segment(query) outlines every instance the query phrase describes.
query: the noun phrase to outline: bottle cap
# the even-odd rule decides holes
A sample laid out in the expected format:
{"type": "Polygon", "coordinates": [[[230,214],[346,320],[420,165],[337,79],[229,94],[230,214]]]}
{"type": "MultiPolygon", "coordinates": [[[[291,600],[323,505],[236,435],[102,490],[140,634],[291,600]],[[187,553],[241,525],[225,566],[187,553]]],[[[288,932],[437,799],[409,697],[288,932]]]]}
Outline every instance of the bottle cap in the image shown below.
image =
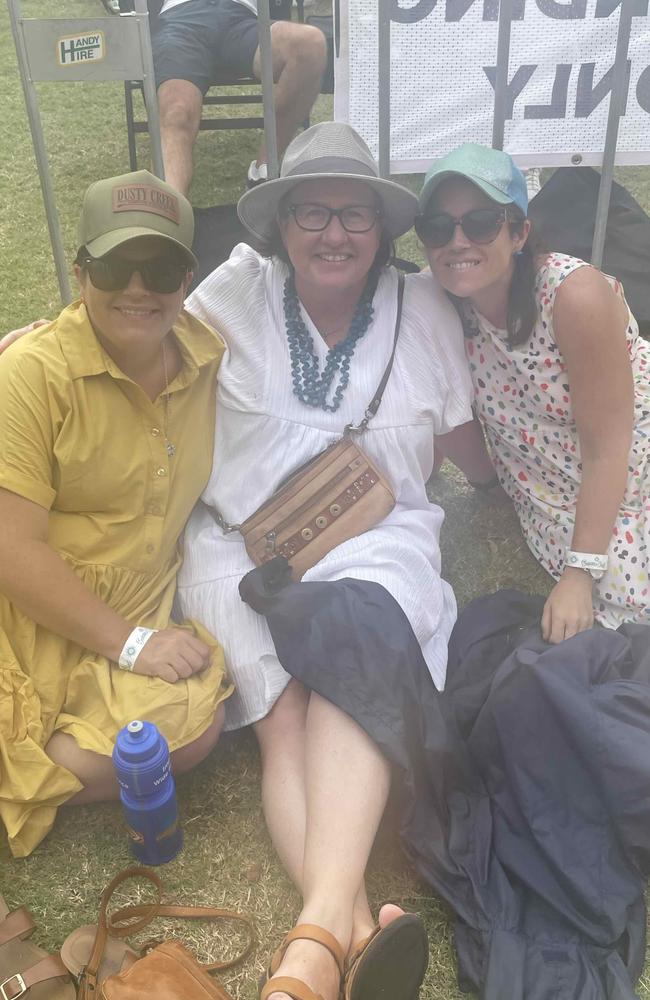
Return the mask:
{"type": "Polygon", "coordinates": [[[136,734],[142,732],[144,728],[143,722],[139,720],[133,720],[126,727],[129,733],[136,734]]]}

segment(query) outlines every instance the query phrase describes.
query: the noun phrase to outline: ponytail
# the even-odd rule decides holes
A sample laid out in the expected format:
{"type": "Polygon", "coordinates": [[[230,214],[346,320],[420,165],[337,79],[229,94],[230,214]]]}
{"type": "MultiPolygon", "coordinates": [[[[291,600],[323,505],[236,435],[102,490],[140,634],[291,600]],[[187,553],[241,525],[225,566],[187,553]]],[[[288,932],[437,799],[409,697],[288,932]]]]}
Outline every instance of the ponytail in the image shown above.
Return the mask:
{"type": "MultiPolygon", "coordinates": [[[[525,343],[532,333],[538,316],[538,308],[536,294],[536,257],[542,250],[540,241],[531,228],[524,246],[514,257],[515,264],[510,287],[507,312],[507,320],[508,346],[513,347],[525,343]]],[[[511,205],[508,209],[511,235],[516,235],[522,233],[525,216],[517,206],[511,205]]]]}

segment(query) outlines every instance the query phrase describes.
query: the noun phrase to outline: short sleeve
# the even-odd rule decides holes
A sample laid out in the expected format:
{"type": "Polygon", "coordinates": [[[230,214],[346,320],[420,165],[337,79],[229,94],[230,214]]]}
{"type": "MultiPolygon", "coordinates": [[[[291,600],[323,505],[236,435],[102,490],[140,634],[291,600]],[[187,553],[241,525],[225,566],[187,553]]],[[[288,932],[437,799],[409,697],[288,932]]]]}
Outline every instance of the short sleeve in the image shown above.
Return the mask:
{"type": "Polygon", "coordinates": [[[0,358],[0,487],[17,494],[50,510],[56,495],[53,485],[53,446],[54,434],[49,393],[42,361],[21,344],[13,347],[0,358]]]}
{"type": "Polygon", "coordinates": [[[418,344],[417,351],[421,352],[421,342],[427,342],[427,362],[426,379],[427,391],[430,395],[434,417],[434,434],[444,435],[456,427],[473,419],[472,407],[474,391],[465,353],[462,324],[457,311],[436,279],[429,272],[408,276],[409,312],[418,344]]]}
{"type": "Polygon", "coordinates": [[[266,404],[271,369],[268,358],[274,332],[278,325],[271,303],[277,300],[281,308],[281,297],[277,293],[274,277],[277,270],[268,259],[261,257],[252,247],[240,243],[233,250],[229,259],[208,276],[186,300],[186,310],[218,331],[227,346],[219,372],[218,389],[220,403],[232,409],[259,412],[266,404]]]}
{"type": "MultiPolygon", "coordinates": [[[[228,348],[232,347],[233,336],[245,335],[253,315],[258,311],[264,300],[262,273],[266,262],[248,244],[238,244],[233,250],[228,260],[208,275],[187,298],[184,306],[191,314],[218,331],[223,337],[228,348]]],[[[253,329],[255,336],[258,331],[253,329]]]]}

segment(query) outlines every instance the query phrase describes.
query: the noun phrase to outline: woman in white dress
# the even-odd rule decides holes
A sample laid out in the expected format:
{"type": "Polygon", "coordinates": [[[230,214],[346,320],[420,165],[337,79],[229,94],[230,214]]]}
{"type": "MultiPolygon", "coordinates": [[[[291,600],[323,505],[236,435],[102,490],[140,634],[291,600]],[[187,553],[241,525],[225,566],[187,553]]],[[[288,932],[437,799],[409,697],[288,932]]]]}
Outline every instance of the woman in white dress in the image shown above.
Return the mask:
{"type": "MultiPolygon", "coordinates": [[[[370,151],[349,126],[328,122],[305,131],[287,149],[280,178],[248,192],[238,204],[241,219],[254,236],[267,244],[267,257],[242,244],[189,298],[186,308],[218,330],[227,345],[219,376],[213,473],[202,499],[229,523],[240,523],[265,501],[291,471],[340,437],[345,424],[361,420],[390,358],[395,327],[398,277],[386,264],[391,240],[411,227],[416,201],[399,185],[379,179],[370,151]],[[311,351],[315,359],[307,376],[300,350],[311,351]]],[[[253,724],[262,752],[264,810],[270,832],[284,866],[304,896],[297,941],[284,944],[272,969],[280,973],[262,989],[264,999],[335,1000],[339,989],[336,940],[345,953],[374,930],[363,886],[363,873],[389,789],[389,765],[359,726],[340,710],[291,679],[279,663],[266,621],[241,601],[237,584],[253,566],[238,532],[224,534],[206,507],[198,507],[187,526],[179,595],[183,609],[216,631],[237,690],[228,703],[226,729],[253,724]],[[334,937],[315,943],[314,925],[334,937]]],[[[306,581],[332,581],[349,578],[380,583],[405,611],[437,688],[444,685],[447,641],[457,613],[452,590],[440,577],[439,533],[444,513],[427,499],[425,485],[433,466],[434,438],[471,419],[469,382],[458,318],[443,292],[426,275],[407,278],[400,333],[393,367],[378,413],[358,442],[389,479],[397,499],[394,510],[373,529],[336,547],[302,577],[306,581]]],[[[365,957],[368,973],[345,985],[345,996],[367,1000],[377,992],[383,939],[379,934],[365,957]]],[[[403,983],[390,1000],[413,1000],[426,965],[417,949],[408,959],[410,921],[404,919],[403,983]]],[[[397,912],[384,906],[379,923],[386,924],[397,912]]]]}

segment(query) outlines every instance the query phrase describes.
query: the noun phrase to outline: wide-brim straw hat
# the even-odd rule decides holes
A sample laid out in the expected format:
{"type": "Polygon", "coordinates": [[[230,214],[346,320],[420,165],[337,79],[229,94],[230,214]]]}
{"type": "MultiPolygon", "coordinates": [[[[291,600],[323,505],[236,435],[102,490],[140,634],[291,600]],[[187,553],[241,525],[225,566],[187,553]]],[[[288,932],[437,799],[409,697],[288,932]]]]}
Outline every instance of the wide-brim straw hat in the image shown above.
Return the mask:
{"type": "Polygon", "coordinates": [[[325,122],[313,126],[298,135],[287,148],[283,159],[279,178],[265,182],[245,193],[238,202],[238,214],[242,223],[255,237],[264,241],[271,236],[281,200],[294,187],[302,181],[335,178],[364,181],[378,196],[381,206],[383,230],[392,238],[396,238],[412,227],[418,207],[417,197],[399,184],[379,177],[377,165],[366,143],[350,125],[338,122],[325,122]]]}

